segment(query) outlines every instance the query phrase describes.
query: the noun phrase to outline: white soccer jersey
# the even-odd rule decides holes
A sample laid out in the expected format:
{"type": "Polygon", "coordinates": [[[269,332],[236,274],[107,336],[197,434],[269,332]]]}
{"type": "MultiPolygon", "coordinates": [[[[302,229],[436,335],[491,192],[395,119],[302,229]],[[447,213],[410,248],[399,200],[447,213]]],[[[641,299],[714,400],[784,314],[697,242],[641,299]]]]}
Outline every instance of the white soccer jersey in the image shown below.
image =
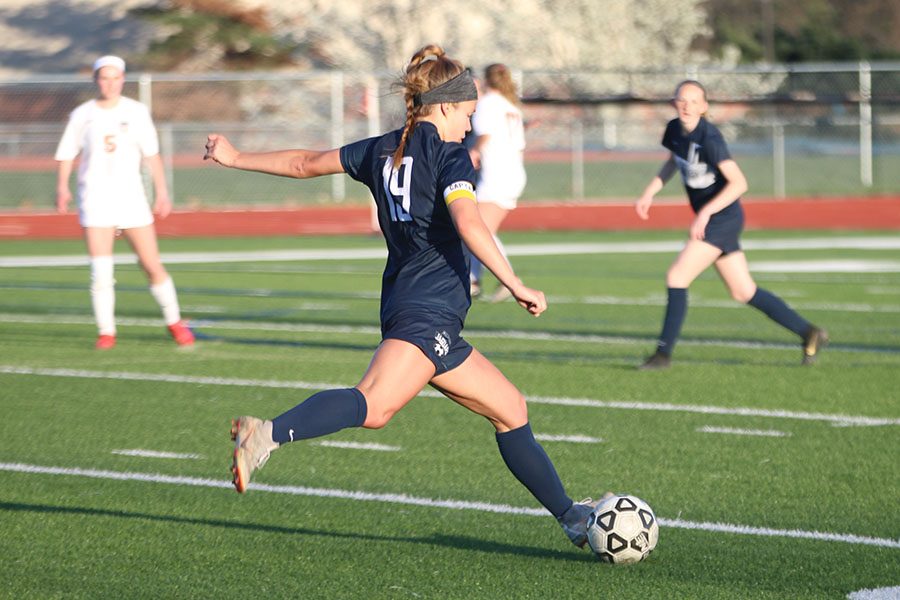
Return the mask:
{"type": "Polygon", "coordinates": [[[522,111],[498,92],[491,90],[486,93],[478,100],[472,124],[476,136],[489,136],[487,142],[481,149],[481,166],[477,188],[477,195],[479,202],[483,201],[496,203],[508,209],[513,209],[525,186],[526,178],[523,160],[525,141],[522,111]]]}
{"type": "Polygon", "coordinates": [[[131,98],[121,97],[114,108],[101,108],[94,99],[78,106],[71,114],[55,155],[56,161],[73,160],[81,153],[78,175],[78,197],[81,226],[130,228],[147,225],[154,221],[147,200],[141,170],[142,158],[159,154],[158,137],[147,107],[131,98]]]}

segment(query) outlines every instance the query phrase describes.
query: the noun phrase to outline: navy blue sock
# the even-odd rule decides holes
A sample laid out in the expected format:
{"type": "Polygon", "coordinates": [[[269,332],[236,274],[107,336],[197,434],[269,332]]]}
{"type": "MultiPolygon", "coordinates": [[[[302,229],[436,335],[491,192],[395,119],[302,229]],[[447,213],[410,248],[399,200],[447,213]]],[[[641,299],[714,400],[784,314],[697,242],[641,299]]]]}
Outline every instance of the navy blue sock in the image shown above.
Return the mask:
{"type": "Polygon", "coordinates": [[[768,317],[784,327],[802,337],[809,331],[811,324],[802,317],[795,311],[788,306],[781,298],[762,288],[757,288],[756,292],[753,297],[749,300],[748,304],[765,313],[768,317]]]}
{"type": "Polygon", "coordinates": [[[669,356],[673,353],[678,338],[686,315],[688,299],[686,288],[667,288],[667,306],[664,319],[662,331],[658,341],[657,350],[669,356]]]}
{"type": "Polygon", "coordinates": [[[327,435],[348,427],[359,427],[364,423],[367,413],[366,397],[356,388],[348,388],[323,391],[315,394],[300,404],[273,419],[273,440],[279,444],[327,435]]]}
{"type": "Polygon", "coordinates": [[[572,506],[573,502],[567,495],[554,466],[542,447],[534,438],[530,425],[526,423],[523,427],[495,435],[502,458],[511,472],[554,517],[559,517],[572,506]]]}

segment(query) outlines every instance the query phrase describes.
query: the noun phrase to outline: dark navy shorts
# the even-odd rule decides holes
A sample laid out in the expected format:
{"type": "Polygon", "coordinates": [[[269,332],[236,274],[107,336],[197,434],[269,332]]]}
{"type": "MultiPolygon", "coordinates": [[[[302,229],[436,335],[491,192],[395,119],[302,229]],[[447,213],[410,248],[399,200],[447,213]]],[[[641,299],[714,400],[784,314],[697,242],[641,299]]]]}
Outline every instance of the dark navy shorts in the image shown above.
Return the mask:
{"type": "Polygon", "coordinates": [[[449,319],[445,321],[436,320],[434,316],[416,315],[403,315],[391,319],[382,325],[382,339],[399,339],[415,345],[428,357],[435,366],[435,375],[439,375],[455,368],[462,364],[472,352],[473,347],[461,337],[462,324],[457,321],[449,319]]]}
{"type": "Polygon", "coordinates": [[[740,243],[740,236],[744,227],[744,214],[741,206],[737,206],[735,210],[730,210],[725,214],[719,213],[712,216],[706,227],[704,241],[720,249],[724,255],[741,250],[740,243]]]}

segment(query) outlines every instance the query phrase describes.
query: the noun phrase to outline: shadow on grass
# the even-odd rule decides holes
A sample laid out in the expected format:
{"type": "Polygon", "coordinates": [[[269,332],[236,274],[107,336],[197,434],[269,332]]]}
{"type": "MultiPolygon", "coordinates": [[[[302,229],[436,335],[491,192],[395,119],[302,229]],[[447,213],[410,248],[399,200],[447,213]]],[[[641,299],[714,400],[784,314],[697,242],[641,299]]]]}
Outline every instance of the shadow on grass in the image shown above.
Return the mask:
{"type": "Polygon", "coordinates": [[[471,537],[440,534],[418,537],[393,536],[343,532],[321,529],[305,528],[194,517],[187,517],[105,509],[5,502],[0,502],[0,511],[24,513],[116,518],[186,525],[193,525],[285,535],[315,536],[343,540],[408,543],[442,547],[493,554],[505,554],[527,557],[570,561],[595,562],[593,555],[588,552],[578,553],[542,548],[513,545],[471,537]]]}

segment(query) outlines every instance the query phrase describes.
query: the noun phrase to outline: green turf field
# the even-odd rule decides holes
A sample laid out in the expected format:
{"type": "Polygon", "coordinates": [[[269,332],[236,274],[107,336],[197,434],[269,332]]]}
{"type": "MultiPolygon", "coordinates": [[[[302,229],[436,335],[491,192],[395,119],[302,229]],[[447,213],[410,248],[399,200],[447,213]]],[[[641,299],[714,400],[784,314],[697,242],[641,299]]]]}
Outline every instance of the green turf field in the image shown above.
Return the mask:
{"type": "Polygon", "coordinates": [[[178,351],[168,338],[141,274],[132,262],[117,267],[119,344],[112,352],[96,353],[85,266],[64,266],[70,258],[85,260],[81,242],[0,242],[0,402],[4,416],[0,450],[0,598],[463,598],[840,599],[855,591],[900,586],[900,240],[896,233],[750,232],[744,238],[755,279],[830,331],[833,341],[814,368],[801,368],[799,342],[753,309],[734,304],[712,272],[704,274],[691,289],[691,307],[672,370],[640,373],[634,367],[652,350],[663,312],[664,274],[679,245],[680,234],[567,233],[502,235],[522,279],[547,293],[551,308],[537,320],[512,304],[474,303],[465,335],[529,396],[531,423],[575,500],[611,490],[639,495],[653,506],[662,523],[658,548],[644,564],[612,567],[571,546],[557,525],[505,469],[489,424],[435,393],[423,393],[381,431],[346,430],[323,440],[300,441],[276,452],[244,497],[231,490],[229,420],[242,413],[273,417],[320,388],[355,385],[379,339],[377,323],[382,241],[370,237],[162,240],[165,259],[200,340],[192,351],[178,351]],[[315,259],[336,249],[357,250],[359,258],[315,259]],[[243,253],[223,262],[216,252],[243,253]]]}

